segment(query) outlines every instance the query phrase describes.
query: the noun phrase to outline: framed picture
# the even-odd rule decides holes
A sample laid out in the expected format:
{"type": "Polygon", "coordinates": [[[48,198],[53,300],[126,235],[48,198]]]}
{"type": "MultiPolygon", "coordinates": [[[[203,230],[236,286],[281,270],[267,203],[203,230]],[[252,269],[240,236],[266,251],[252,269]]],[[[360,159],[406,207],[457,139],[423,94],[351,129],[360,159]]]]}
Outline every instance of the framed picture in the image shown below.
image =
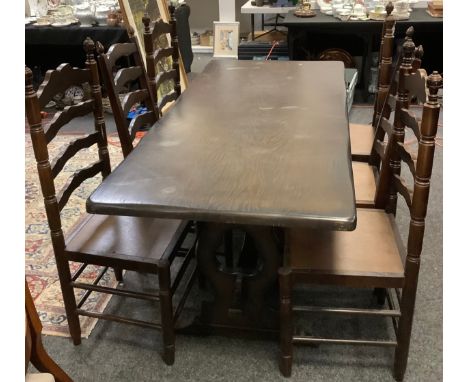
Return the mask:
{"type": "Polygon", "coordinates": [[[214,50],[213,57],[225,57],[238,58],[239,33],[239,22],[214,22],[214,50]]]}
{"type": "MultiPolygon", "coordinates": [[[[166,0],[118,0],[120,8],[122,11],[125,25],[127,29],[131,27],[134,29],[136,37],[143,60],[144,65],[146,65],[144,44],[143,41],[143,25],[142,18],[146,12],[152,21],[154,21],[160,16],[164,22],[169,22],[169,12],[166,0]]],[[[179,68],[181,80],[181,88],[183,92],[186,89],[188,81],[184,66],[182,63],[179,68]]],[[[160,37],[159,42],[160,47],[167,47],[169,44],[170,35],[164,35],[160,37]]],[[[167,59],[167,65],[171,64],[170,63],[169,59],[167,59]]],[[[181,56],[179,60],[183,60],[181,56]]]]}

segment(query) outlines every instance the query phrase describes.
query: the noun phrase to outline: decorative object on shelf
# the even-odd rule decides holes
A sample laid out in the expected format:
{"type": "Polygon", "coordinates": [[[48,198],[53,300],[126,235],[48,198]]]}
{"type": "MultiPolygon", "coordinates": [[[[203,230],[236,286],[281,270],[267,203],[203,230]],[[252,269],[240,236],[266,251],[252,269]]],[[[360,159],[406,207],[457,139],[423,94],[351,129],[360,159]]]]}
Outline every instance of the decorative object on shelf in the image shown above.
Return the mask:
{"type": "Polygon", "coordinates": [[[48,9],[48,4],[47,0],[32,0],[30,1],[31,15],[34,15],[38,17],[42,17],[47,15],[48,9]]]}
{"type": "Polygon", "coordinates": [[[332,15],[332,5],[330,0],[326,1],[327,0],[317,0],[317,3],[321,12],[328,15],[332,15]]]}
{"type": "Polygon", "coordinates": [[[428,1],[427,6],[427,13],[433,17],[443,17],[443,0],[435,0],[433,1],[428,1]]]}
{"type": "Polygon", "coordinates": [[[353,58],[350,53],[343,49],[337,48],[332,48],[322,51],[319,55],[319,61],[340,61],[344,63],[345,68],[355,68],[356,66],[353,58]]]}
{"type": "Polygon", "coordinates": [[[122,20],[121,13],[114,8],[110,10],[107,15],[107,20],[106,22],[108,26],[116,26],[120,24],[122,20]]]}
{"type": "Polygon", "coordinates": [[[255,5],[259,7],[262,7],[264,4],[264,0],[255,0],[255,5]]]}
{"type": "Polygon", "coordinates": [[[78,4],[74,6],[75,12],[75,16],[80,22],[81,26],[91,26],[96,23],[95,12],[95,5],[90,3],[86,1],[80,4],[78,4]]]}
{"type": "Polygon", "coordinates": [[[214,52],[213,57],[223,57],[238,58],[239,31],[239,22],[214,22],[214,52]]]}
{"type": "Polygon", "coordinates": [[[208,30],[206,31],[200,35],[200,45],[205,46],[211,46],[211,48],[214,44],[214,35],[212,30],[208,30]]]}
{"type": "Polygon", "coordinates": [[[315,12],[312,8],[311,4],[309,0],[300,0],[300,1],[296,10],[294,11],[294,15],[298,17],[312,17],[317,16],[315,12]]]}
{"type": "Polygon", "coordinates": [[[192,46],[195,45],[201,45],[200,40],[200,36],[197,32],[193,32],[191,35],[191,42],[192,46]]]}
{"type": "Polygon", "coordinates": [[[392,15],[393,16],[398,20],[409,19],[410,13],[410,8],[409,1],[407,0],[399,0],[395,2],[394,7],[395,7],[393,12],[392,15]]]}

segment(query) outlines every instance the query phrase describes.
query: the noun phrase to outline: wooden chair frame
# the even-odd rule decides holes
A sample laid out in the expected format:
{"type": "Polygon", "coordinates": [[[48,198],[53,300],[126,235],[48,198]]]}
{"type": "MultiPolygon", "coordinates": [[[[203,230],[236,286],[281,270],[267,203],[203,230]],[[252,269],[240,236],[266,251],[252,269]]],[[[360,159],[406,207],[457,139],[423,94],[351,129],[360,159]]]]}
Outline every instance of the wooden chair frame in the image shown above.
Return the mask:
{"type": "MultiPolygon", "coordinates": [[[[43,195],[67,318],[71,336],[75,345],[81,344],[81,330],[78,315],[104,319],[162,330],[163,340],[163,359],[168,365],[174,362],[175,325],[195,279],[196,265],[192,270],[178,305],[174,311],[172,304],[172,296],[181,283],[183,275],[193,261],[196,241],[188,248],[181,248],[184,240],[191,227],[188,222],[173,221],[174,227],[167,245],[160,258],[148,260],[138,253],[133,257],[113,251],[104,254],[99,248],[96,252],[80,252],[81,242],[73,246],[75,238],[82,232],[87,235],[85,227],[98,215],[86,215],[66,238],[62,231],[60,212],[66,204],[72,193],[83,181],[100,173],[104,179],[111,172],[103,114],[101,94],[97,64],[94,58],[95,43],[88,37],[84,43],[86,54],[86,69],[73,68],[68,64],[63,64],[56,70],[47,72],[45,80],[36,93],[32,85],[32,71],[26,67],[26,111],[43,195]],[[161,306],[161,323],[155,323],[84,310],[83,306],[92,291],[159,302],[161,306]],[[49,160],[47,145],[55,136],[61,127],[76,117],[90,113],[94,114],[95,132],[83,138],[79,138],[70,143],[52,164],[49,160]],[[122,269],[159,275],[159,291],[155,294],[146,293],[102,286],[98,284],[110,266],[116,270],[116,278],[122,282],[122,269]],[[55,116],[44,131],[40,111],[56,93],[64,90],[73,84],[80,84],[90,82],[92,93],[92,99],[66,108],[55,116]],[[81,149],[90,147],[96,144],[98,148],[99,160],[93,164],[75,173],[57,195],[55,189],[54,178],[60,173],[69,159],[81,149]],[[77,279],[90,264],[103,267],[94,281],[90,284],[81,282],[77,279]],[[171,282],[170,267],[176,256],[184,256],[183,262],[176,276],[171,282]],[[69,265],[70,260],[82,264],[72,276],[69,265]],[[85,290],[80,300],[76,302],[74,288],[85,290]]],[[[112,217],[106,222],[111,224],[118,219],[131,219],[123,217],[112,217]]],[[[168,220],[153,219],[162,227],[168,220]]],[[[92,225],[88,230],[93,230],[86,238],[86,243],[95,232],[92,225]]]]}
{"type": "Polygon", "coordinates": [[[149,88],[149,82],[133,29],[129,29],[129,33],[130,43],[118,43],[111,46],[105,54],[103,44],[98,41],[96,45],[98,56],[98,61],[104,83],[112,109],[115,120],[124,158],[133,150],[133,142],[138,131],[145,126],[151,126],[159,119],[159,113],[154,99],[152,93],[149,88]],[[148,109],[148,111],[135,117],[131,120],[128,120],[127,116],[132,106],[137,103],[142,104],[148,109]],[[125,67],[118,70],[115,75],[113,74],[116,62],[124,57],[133,60],[134,66],[125,67]],[[138,80],[139,88],[132,91],[127,88],[128,84],[138,80]],[[121,101],[119,96],[124,91],[126,97],[121,101]]]}
{"type": "MultiPolygon", "coordinates": [[[[280,293],[280,346],[281,350],[280,369],[284,376],[291,376],[293,344],[311,344],[324,343],[362,345],[395,346],[394,369],[394,378],[398,381],[403,380],[407,364],[415,303],[428,200],[440,106],[437,95],[438,91],[442,86],[442,77],[435,71],[427,80],[429,91],[428,99],[424,105],[422,123],[415,122],[409,111],[409,92],[405,86],[405,81],[412,73],[412,54],[415,44],[408,39],[403,46],[405,53],[399,74],[398,91],[395,108],[395,121],[389,140],[388,158],[390,165],[386,167],[390,170],[387,203],[385,210],[394,234],[395,245],[404,264],[404,273],[398,276],[385,273],[357,274],[337,273],[304,267],[294,268],[292,258],[296,255],[288,251],[285,255],[285,265],[279,271],[280,293]],[[390,316],[392,320],[396,335],[396,340],[385,341],[319,338],[307,336],[298,336],[293,334],[293,314],[297,311],[352,315],[390,316]],[[291,298],[293,286],[300,283],[311,284],[332,284],[353,287],[376,288],[378,292],[383,292],[388,304],[388,309],[362,309],[292,306],[291,298]],[[397,193],[402,195],[410,211],[411,217],[407,246],[404,247],[394,221],[397,193]],[[404,145],[405,127],[413,129],[419,141],[418,153],[416,163],[404,145]],[[400,177],[401,161],[406,163],[414,179],[414,188],[411,192],[400,177]],[[396,301],[392,296],[390,289],[395,289],[396,301]]],[[[286,237],[286,248],[290,247],[290,231],[286,237]]],[[[376,251],[375,256],[380,256],[376,251]]]]}
{"type": "Polygon", "coordinates": [[[26,352],[25,360],[26,368],[26,373],[30,362],[39,371],[43,373],[49,373],[53,375],[56,382],[72,382],[72,379],[55,362],[49,355],[45,349],[42,342],[42,325],[33,301],[30,291],[26,282],[25,283],[25,299],[26,321],[26,344],[25,348],[26,352]]]}
{"type": "Polygon", "coordinates": [[[377,127],[374,137],[371,154],[368,160],[368,164],[353,161],[353,170],[355,177],[356,196],[357,196],[356,206],[360,208],[385,208],[387,202],[386,198],[388,195],[387,191],[390,183],[391,163],[389,156],[389,149],[388,142],[385,142],[385,138],[390,136],[393,128],[389,118],[394,111],[396,120],[404,118],[407,126],[417,133],[418,120],[413,114],[404,113],[400,116],[400,110],[397,110],[398,98],[398,88],[400,80],[403,76],[408,96],[407,104],[409,105],[409,100],[414,97],[419,101],[423,102],[427,99],[425,82],[427,76],[424,70],[419,68],[422,55],[422,45],[415,49],[412,37],[414,33],[414,27],[407,28],[405,41],[408,45],[399,58],[399,66],[393,70],[393,74],[389,72],[390,84],[383,97],[382,113],[377,115],[377,127]],[[363,200],[359,199],[363,187],[371,188],[375,186],[373,196],[363,200]],[[419,57],[419,62],[414,64],[415,57],[419,57]]]}

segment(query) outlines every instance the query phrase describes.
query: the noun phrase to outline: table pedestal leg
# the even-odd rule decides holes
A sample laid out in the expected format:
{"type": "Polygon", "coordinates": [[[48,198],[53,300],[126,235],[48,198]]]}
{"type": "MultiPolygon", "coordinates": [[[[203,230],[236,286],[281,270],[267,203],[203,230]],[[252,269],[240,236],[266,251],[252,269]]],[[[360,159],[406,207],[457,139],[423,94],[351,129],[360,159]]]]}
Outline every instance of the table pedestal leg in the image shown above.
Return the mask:
{"type": "Polygon", "coordinates": [[[199,270],[213,288],[214,294],[214,301],[203,301],[201,316],[190,326],[178,331],[183,333],[204,334],[238,335],[242,333],[248,336],[259,337],[273,337],[277,336],[278,320],[278,312],[277,307],[273,313],[265,303],[265,295],[275,287],[277,279],[277,271],[281,264],[281,258],[277,242],[272,228],[257,226],[235,226],[236,229],[241,229],[252,239],[258,260],[256,269],[247,274],[222,266],[216,257],[216,251],[221,243],[226,232],[231,230],[235,227],[227,224],[199,223],[199,239],[197,251],[197,255],[199,270]],[[241,278],[241,296],[237,300],[236,291],[236,282],[237,278],[241,278]]]}

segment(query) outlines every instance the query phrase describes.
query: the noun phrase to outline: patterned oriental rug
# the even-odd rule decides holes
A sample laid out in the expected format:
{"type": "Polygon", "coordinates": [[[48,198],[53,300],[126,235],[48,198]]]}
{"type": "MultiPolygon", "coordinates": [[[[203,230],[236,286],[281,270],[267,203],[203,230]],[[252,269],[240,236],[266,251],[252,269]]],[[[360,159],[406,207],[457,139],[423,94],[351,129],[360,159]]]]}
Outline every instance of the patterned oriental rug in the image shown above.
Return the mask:
{"type": "MultiPolygon", "coordinates": [[[[27,282],[43,325],[43,333],[48,335],[63,336],[69,336],[69,332],[63,302],[49,231],[33,150],[29,133],[26,133],[25,146],[26,159],[25,168],[25,226],[26,230],[25,241],[25,273],[27,282]]],[[[74,226],[85,211],[85,203],[88,196],[101,183],[101,177],[97,176],[84,182],[73,194],[65,208],[61,211],[62,223],[62,229],[65,235],[74,226]]],[[[67,163],[64,169],[56,179],[56,192],[60,190],[62,186],[75,171],[91,163],[97,159],[97,151],[94,147],[83,150],[67,163]]],[[[83,308],[99,312],[103,312],[111,296],[92,292],[83,308]]],[[[56,136],[49,146],[49,159],[54,158],[71,140],[75,139],[81,135],[62,134],[56,136]]],[[[123,159],[120,147],[115,143],[118,139],[111,137],[108,145],[110,156],[111,164],[113,168],[123,159]]],[[[80,317],[82,332],[82,337],[87,338],[98,320],[90,317],[80,317]]],[[[101,267],[88,266],[79,279],[85,282],[93,282],[101,267]]],[[[100,285],[115,286],[116,282],[113,272],[111,268],[101,280],[100,285]]],[[[72,263],[70,268],[73,273],[80,264],[72,263]]],[[[77,298],[86,291],[82,290],[74,290],[77,298]]]]}

